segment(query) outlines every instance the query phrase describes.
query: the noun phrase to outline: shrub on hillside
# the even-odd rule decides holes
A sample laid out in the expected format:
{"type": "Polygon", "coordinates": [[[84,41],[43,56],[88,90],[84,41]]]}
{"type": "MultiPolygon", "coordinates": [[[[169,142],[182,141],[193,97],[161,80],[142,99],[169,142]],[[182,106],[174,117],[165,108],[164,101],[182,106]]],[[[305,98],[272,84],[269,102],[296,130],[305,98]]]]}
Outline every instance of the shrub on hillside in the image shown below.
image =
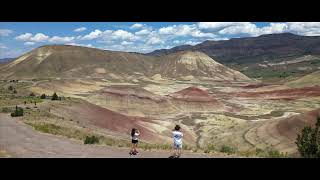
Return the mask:
{"type": "Polygon", "coordinates": [[[315,127],[316,128],[313,128],[309,126],[304,127],[301,132],[301,134],[299,134],[296,140],[296,143],[298,147],[298,151],[299,151],[302,157],[309,158],[319,158],[320,156],[320,116],[317,117],[317,121],[315,127]]]}
{"type": "Polygon", "coordinates": [[[272,158],[283,158],[288,157],[287,153],[283,154],[285,153],[280,152],[277,150],[269,150],[267,153],[267,157],[272,158]]]}
{"type": "Polygon", "coordinates": [[[46,95],[44,94],[43,93],[40,97],[40,99],[46,99],[46,95]]]}
{"type": "Polygon", "coordinates": [[[14,112],[12,113],[11,114],[12,118],[13,117],[23,116],[23,108],[19,107],[16,106],[16,108],[14,112]]]}
{"type": "Polygon", "coordinates": [[[95,144],[99,143],[99,138],[95,136],[86,136],[85,141],[84,139],[84,144],[95,144]]]}
{"type": "Polygon", "coordinates": [[[32,93],[31,92],[29,96],[34,97],[35,95],[33,92],[32,93]]]}
{"type": "Polygon", "coordinates": [[[220,152],[231,154],[234,154],[236,151],[236,149],[232,147],[225,145],[223,145],[220,150],[220,152]]]}
{"type": "Polygon", "coordinates": [[[15,88],[13,92],[15,95],[17,92],[15,88]]]}
{"type": "Polygon", "coordinates": [[[54,94],[52,96],[52,100],[59,100],[59,98],[57,94],[56,93],[55,91],[54,94]]]}
{"type": "Polygon", "coordinates": [[[12,91],[13,90],[13,86],[9,86],[8,89],[8,90],[12,91]]]}

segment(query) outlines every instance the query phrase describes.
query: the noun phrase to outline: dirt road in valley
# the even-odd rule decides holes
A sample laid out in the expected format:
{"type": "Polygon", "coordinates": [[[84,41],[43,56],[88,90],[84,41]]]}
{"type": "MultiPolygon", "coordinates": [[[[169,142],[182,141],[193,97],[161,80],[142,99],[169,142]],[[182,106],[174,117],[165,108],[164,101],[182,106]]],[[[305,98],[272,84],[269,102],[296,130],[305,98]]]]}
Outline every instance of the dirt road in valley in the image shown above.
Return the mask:
{"type": "MultiPolygon", "coordinates": [[[[128,153],[130,149],[126,148],[111,147],[105,146],[85,145],[80,141],[73,140],[66,138],[49,134],[40,133],[36,131],[31,127],[25,124],[18,118],[13,118],[6,114],[0,113],[0,150],[5,150],[12,157],[53,157],[81,157],[85,158],[89,157],[94,158],[99,157],[104,158],[166,158],[170,155],[170,151],[163,151],[159,152],[151,151],[141,151],[140,155],[134,157],[130,157],[128,153]]],[[[206,154],[194,153],[184,153],[181,157],[188,158],[199,158],[220,157],[224,156],[214,156],[206,154]]]]}

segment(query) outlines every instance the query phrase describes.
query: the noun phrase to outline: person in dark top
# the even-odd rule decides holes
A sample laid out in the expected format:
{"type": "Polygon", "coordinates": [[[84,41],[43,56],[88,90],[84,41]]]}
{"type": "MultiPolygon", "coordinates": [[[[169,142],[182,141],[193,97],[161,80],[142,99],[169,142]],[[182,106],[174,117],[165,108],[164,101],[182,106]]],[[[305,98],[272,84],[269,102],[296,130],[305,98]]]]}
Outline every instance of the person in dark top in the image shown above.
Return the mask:
{"type": "Polygon", "coordinates": [[[133,128],[131,131],[132,147],[132,148],[129,154],[131,155],[135,155],[140,153],[137,151],[138,139],[140,135],[140,133],[138,129],[133,128]]]}

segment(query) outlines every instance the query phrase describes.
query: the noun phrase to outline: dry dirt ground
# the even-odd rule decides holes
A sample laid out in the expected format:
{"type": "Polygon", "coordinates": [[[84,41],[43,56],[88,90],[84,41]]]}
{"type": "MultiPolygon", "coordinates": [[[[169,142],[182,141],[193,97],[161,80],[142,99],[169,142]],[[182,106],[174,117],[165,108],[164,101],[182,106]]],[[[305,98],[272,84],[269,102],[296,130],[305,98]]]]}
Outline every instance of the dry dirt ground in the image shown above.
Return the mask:
{"type": "MultiPolygon", "coordinates": [[[[6,152],[10,157],[31,158],[29,157],[40,158],[44,158],[63,157],[70,158],[75,157],[80,158],[166,158],[170,156],[170,151],[164,151],[159,152],[151,151],[140,151],[140,155],[134,157],[130,157],[128,153],[130,149],[126,148],[120,148],[104,146],[88,145],[84,145],[81,141],[77,141],[62,137],[38,132],[34,130],[29,126],[20,121],[18,118],[12,118],[6,114],[0,113],[0,149],[6,152]]],[[[185,153],[181,156],[184,158],[209,158],[226,157],[224,156],[212,155],[196,153],[185,153]]]]}

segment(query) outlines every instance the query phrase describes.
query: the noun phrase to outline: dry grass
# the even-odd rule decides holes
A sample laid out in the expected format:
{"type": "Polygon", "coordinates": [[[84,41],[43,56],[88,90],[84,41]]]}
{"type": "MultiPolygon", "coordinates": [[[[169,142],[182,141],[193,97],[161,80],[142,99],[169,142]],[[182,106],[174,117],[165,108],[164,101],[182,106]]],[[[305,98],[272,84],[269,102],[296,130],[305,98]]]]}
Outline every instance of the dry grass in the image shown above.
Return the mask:
{"type": "Polygon", "coordinates": [[[5,150],[0,150],[0,158],[2,158],[11,157],[10,153],[9,155],[5,150]]]}

